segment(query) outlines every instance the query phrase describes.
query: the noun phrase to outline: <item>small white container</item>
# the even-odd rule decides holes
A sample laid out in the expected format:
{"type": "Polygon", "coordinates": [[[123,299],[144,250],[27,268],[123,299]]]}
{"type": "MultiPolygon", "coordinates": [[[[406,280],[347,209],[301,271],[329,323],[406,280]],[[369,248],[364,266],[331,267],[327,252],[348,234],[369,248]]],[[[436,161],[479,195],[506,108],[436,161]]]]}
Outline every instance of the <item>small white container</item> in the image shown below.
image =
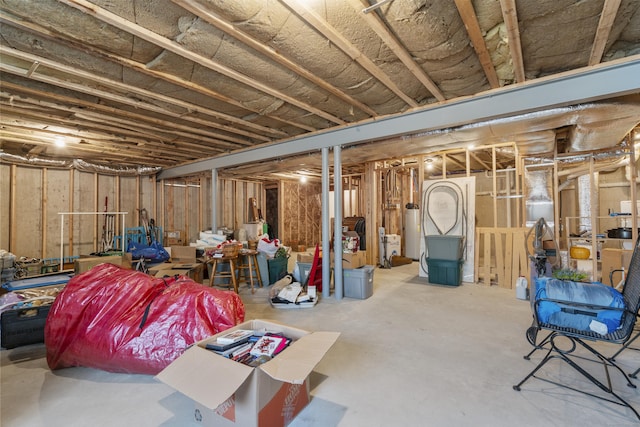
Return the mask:
{"type": "Polygon", "coordinates": [[[528,284],[527,279],[523,276],[521,276],[517,279],[516,284],[516,297],[519,299],[523,300],[527,300],[528,298],[528,284]]]}

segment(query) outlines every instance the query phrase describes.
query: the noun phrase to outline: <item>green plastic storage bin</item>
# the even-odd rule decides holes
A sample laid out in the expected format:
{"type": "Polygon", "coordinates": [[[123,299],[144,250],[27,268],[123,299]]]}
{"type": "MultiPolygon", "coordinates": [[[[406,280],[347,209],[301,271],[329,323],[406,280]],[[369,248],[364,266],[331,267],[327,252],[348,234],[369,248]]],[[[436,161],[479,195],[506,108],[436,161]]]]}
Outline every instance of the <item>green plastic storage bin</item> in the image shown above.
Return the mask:
{"type": "Polygon", "coordinates": [[[454,260],[444,260],[427,258],[428,278],[429,283],[446,285],[451,286],[459,286],[462,281],[462,270],[464,262],[464,259],[454,260]]]}
{"type": "Polygon", "coordinates": [[[456,235],[426,235],[427,253],[428,257],[437,260],[455,261],[461,259],[463,256],[465,237],[456,235]]]}
{"type": "Polygon", "coordinates": [[[269,275],[269,285],[273,284],[280,279],[282,275],[287,273],[288,265],[288,257],[276,257],[278,258],[267,259],[269,275]]]}

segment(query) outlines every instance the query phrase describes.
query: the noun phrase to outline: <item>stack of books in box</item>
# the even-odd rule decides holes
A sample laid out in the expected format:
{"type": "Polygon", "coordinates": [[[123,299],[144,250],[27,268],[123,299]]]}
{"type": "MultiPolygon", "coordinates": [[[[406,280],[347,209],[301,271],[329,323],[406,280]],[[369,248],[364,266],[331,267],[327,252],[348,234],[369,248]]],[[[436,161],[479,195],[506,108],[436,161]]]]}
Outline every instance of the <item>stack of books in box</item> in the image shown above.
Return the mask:
{"type": "Polygon", "coordinates": [[[215,342],[206,344],[206,348],[222,356],[250,366],[257,366],[270,360],[286,348],[291,343],[291,339],[281,334],[243,329],[237,329],[221,336],[217,338],[215,342]]]}

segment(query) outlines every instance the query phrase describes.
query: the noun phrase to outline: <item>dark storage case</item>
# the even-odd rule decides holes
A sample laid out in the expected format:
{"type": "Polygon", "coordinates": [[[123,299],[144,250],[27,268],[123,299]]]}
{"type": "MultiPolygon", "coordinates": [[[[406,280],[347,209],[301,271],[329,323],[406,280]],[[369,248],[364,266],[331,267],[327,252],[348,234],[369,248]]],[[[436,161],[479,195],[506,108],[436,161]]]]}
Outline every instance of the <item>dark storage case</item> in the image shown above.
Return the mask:
{"type": "Polygon", "coordinates": [[[0,316],[1,340],[1,347],[9,349],[25,345],[44,342],[44,332],[46,319],[50,309],[50,305],[31,307],[4,311],[0,316]]]}

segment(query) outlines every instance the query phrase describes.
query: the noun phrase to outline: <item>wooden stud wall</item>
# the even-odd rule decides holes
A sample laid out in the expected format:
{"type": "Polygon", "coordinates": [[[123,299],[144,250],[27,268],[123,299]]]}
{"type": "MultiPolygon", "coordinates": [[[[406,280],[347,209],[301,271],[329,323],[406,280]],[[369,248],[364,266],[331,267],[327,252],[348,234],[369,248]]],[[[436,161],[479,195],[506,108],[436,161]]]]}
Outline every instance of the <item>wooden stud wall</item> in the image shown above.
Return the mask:
{"type": "MultiPolygon", "coordinates": [[[[61,212],[104,212],[106,197],[108,202],[107,209],[111,211],[128,211],[129,215],[125,216],[125,227],[137,226],[137,220],[138,178],[134,177],[102,175],[92,172],[2,164],[0,164],[2,216],[0,236],[0,247],[17,255],[32,258],[58,258],[60,254],[60,243],[64,245],[64,256],[77,255],[84,255],[101,250],[102,235],[104,218],[99,215],[87,215],[65,216],[63,243],[60,239],[61,212]]],[[[114,234],[121,235],[121,221],[116,220],[114,234]]],[[[144,182],[153,183],[156,179],[152,177],[144,182]]]]}
{"type": "MultiPolygon", "coordinates": [[[[139,226],[138,211],[144,207],[165,231],[177,229],[185,233],[185,243],[197,240],[200,231],[211,229],[211,179],[208,175],[181,180],[156,182],[154,176],[118,177],[74,170],[47,169],[3,164],[0,168],[0,248],[10,250],[19,256],[47,258],[59,256],[59,212],[82,211],[104,211],[104,197],[108,197],[108,210],[128,211],[125,227],[139,226]],[[185,184],[180,187],[166,184],[185,184]]],[[[418,176],[413,203],[420,203],[421,187],[425,178],[424,157],[418,157],[417,163],[404,163],[395,167],[400,189],[399,208],[390,213],[383,209],[385,198],[382,176],[391,166],[387,163],[367,163],[364,177],[344,177],[343,189],[356,189],[358,194],[354,201],[348,198],[351,210],[366,219],[367,263],[376,264],[378,250],[377,231],[383,220],[396,233],[401,234],[404,207],[409,201],[409,170],[413,167],[418,176]]],[[[311,181],[303,185],[296,181],[279,181],[280,238],[286,245],[293,240],[308,247],[321,240],[321,184],[311,181]]],[[[484,220],[479,226],[494,230],[484,244],[478,241],[476,246],[483,256],[487,253],[494,260],[497,252],[505,255],[508,264],[508,243],[503,236],[499,242],[495,239],[509,219],[506,215],[510,209],[516,227],[524,222],[524,198],[497,200],[488,193],[477,197],[477,211],[484,220]]],[[[248,199],[255,196],[261,209],[265,213],[265,189],[262,183],[248,181],[219,179],[219,184],[218,225],[236,229],[248,220],[248,199]]],[[[100,217],[79,216],[65,223],[65,255],[87,254],[98,249],[103,223],[100,217]]],[[[636,197],[637,186],[600,192],[599,199],[604,204],[595,215],[603,215],[602,211],[616,203],[615,197],[636,197]]],[[[502,190],[501,176],[496,174],[497,163],[494,149],[489,167],[493,169],[491,177],[473,173],[480,179],[488,180],[494,196],[502,190]]],[[[502,277],[503,282],[509,278],[508,265],[479,265],[490,278],[502,277]]],[[[556,215],[573,216],[570,210],[571,191],[562,194],[556,185],[554,192],[562,202],[556,215]]],[[[509,179],[515,179],[515,195],[522,191],[523,159],[516,150],[516,169],[509,179]]],[[[466,150],[466,175],[472,175],[468,161],[475,156],[466,150]]],[[[445,153],[442,157],[446,169],[452,160],[445,153]]],[[[116,221],[116,235],[121,234],[120,222],[116,221]]],[[[622,170],[619,181],[625,180],[622,170]]],[[[638,175],[634,166],[633,176],[638,175]]]]}
{"type": "Polygon", "coordinates": [[[322,189],[320,183],[310,181],[303,184],[296,181],[282,181],[280,189],[281,215],[282,219],[280,233],[280,240],[286,245],[300,245],[311,246],[321,242],[321,197],[322,189]]]}

